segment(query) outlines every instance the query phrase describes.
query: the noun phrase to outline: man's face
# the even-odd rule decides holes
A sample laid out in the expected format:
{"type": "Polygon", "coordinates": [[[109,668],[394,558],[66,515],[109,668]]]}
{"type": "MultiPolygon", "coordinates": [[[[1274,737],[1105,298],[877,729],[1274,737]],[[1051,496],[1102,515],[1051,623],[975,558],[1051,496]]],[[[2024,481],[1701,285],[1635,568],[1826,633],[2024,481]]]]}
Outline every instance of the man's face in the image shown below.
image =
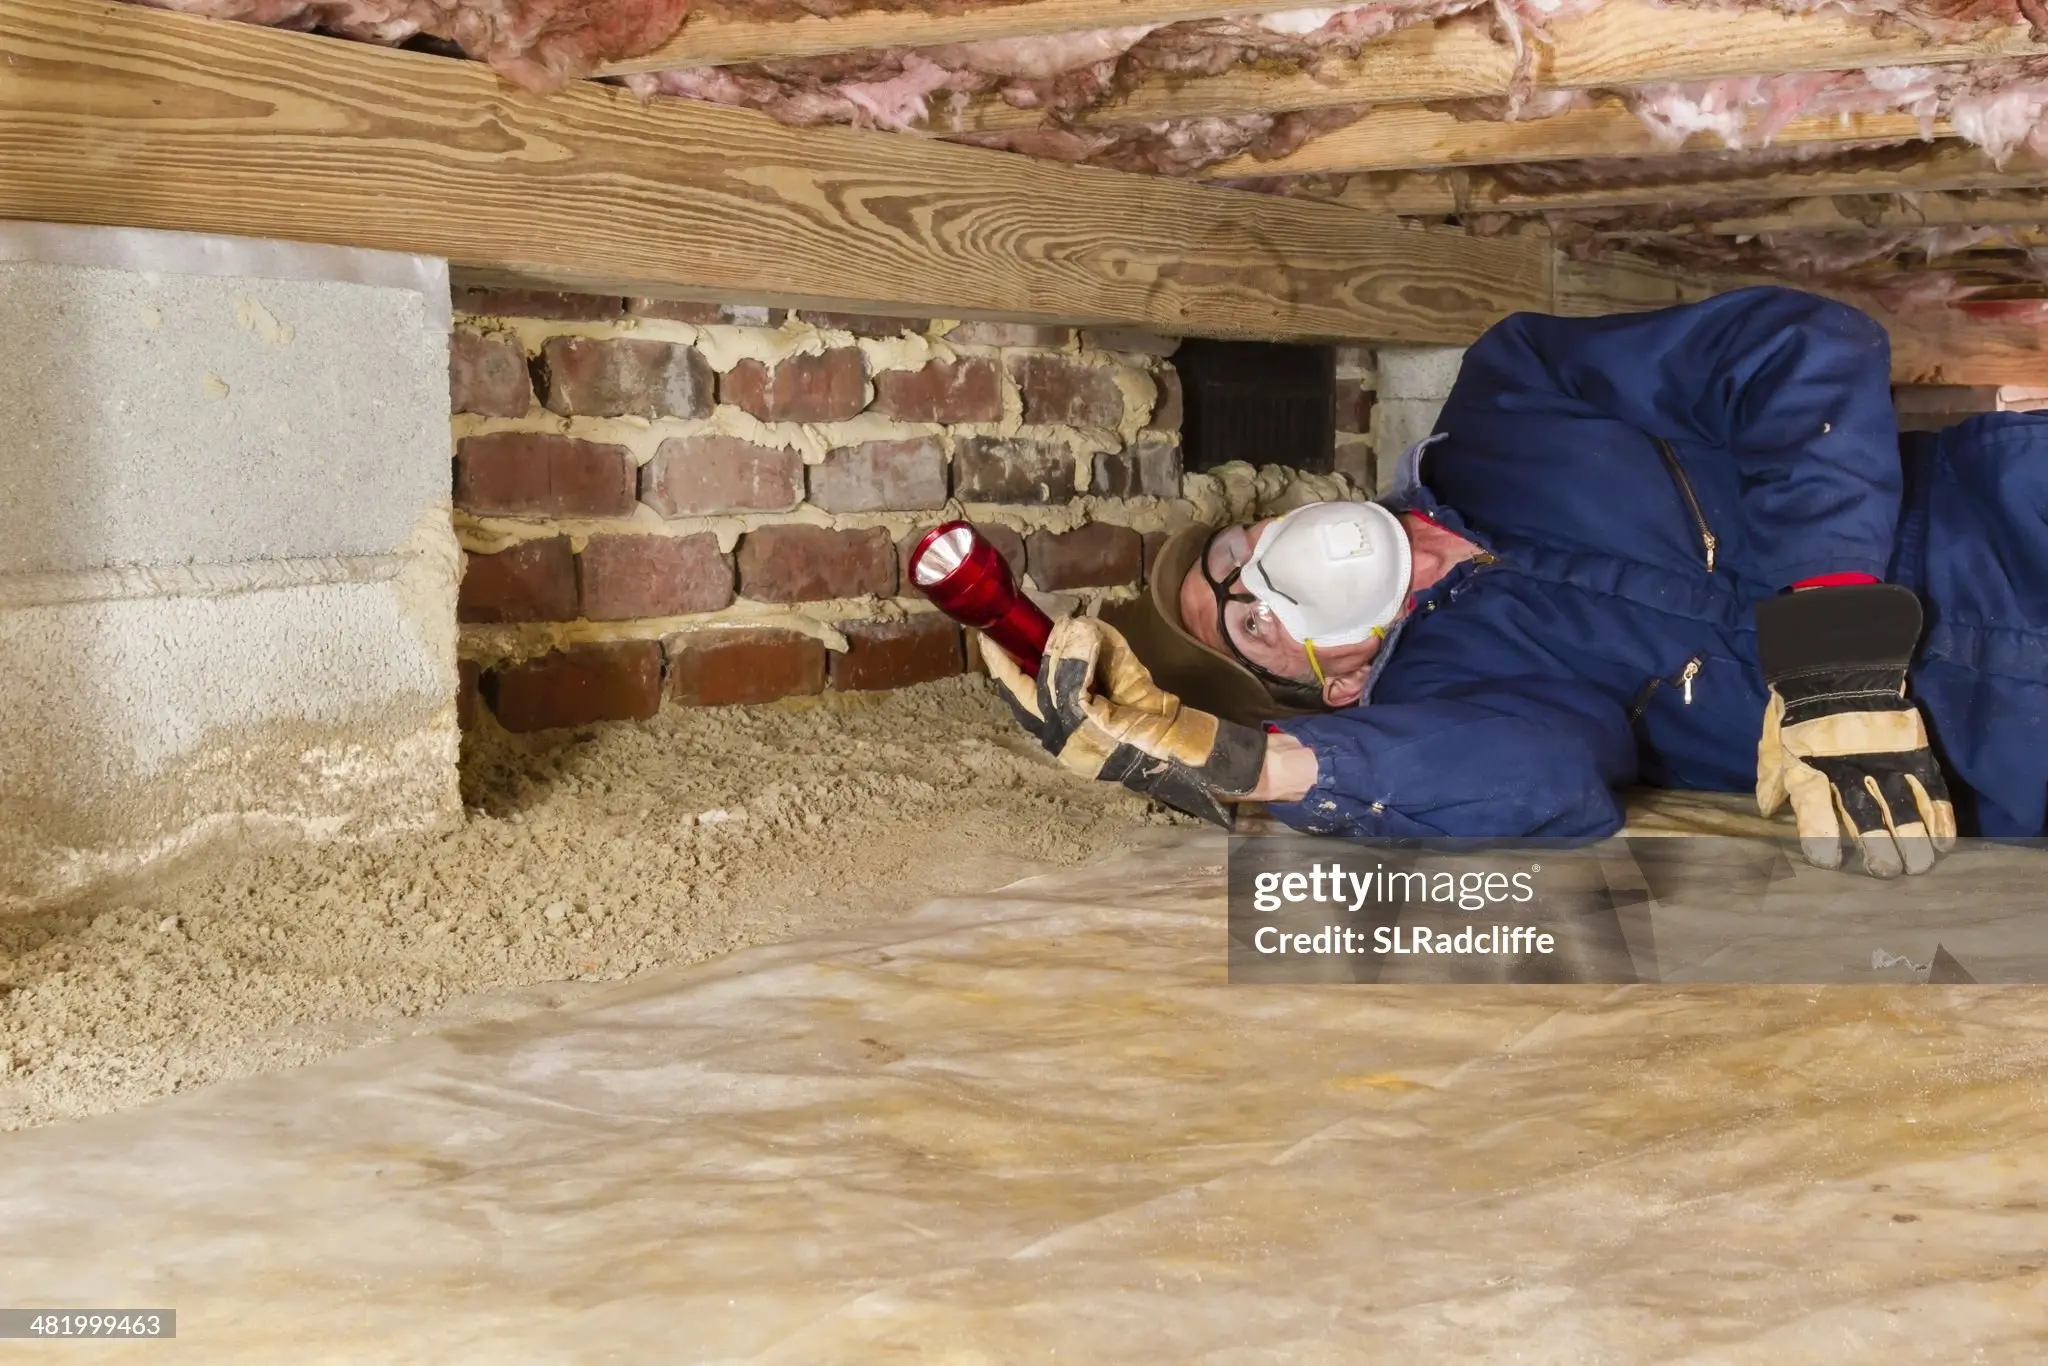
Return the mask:
{"type": "MultiPolygon", "coordinates": [[[[1217,596],[1208,579],[1223,583],[1241,567],[1276,517],[1246,525],[1226,528],[1211,539],[1205,552],[1209,578],[1205,578],[1201,562],[1191,568],[1180,586],[1179,603],[1183,624],[1202,643],[1225,654],[1241,658],[1278,677],[1318,686],[1304,645],[1289,635],[1269,609],[1251,599],[1239,585],[1223,603],[1219,621],[1217,596]]],[[[1355,699],[1358,690],[1340,681],[1355,674],[1361,687],[1364,671],[1380,648],[1377,638],[1317,652],[1325,675],[1324,697],[1332,705],[1344,705],[1355,699]]]]}

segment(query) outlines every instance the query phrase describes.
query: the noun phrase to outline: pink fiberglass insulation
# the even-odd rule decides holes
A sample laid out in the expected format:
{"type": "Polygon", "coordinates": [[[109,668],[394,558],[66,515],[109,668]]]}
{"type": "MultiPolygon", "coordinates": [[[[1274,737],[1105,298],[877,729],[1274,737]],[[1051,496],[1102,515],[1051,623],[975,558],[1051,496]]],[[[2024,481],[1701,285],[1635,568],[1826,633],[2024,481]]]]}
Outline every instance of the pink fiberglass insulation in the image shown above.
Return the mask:
{"type": "Polygon", "coordinates": [[[1619,93],[1641,118],[1674,147],[1696,132],[1714,133],[1730,148],[1767,143],[1794,118],[1897,111],[1918,117],[1929,136],[1936,119],[1949,119],[1958,135],[1982,147],[1999,163],[2021,148],[2048,155],[2048,131],[2041,118],[2048,105],[2048,58],[2022,58],[1967,64],[1880,67],[1862,71],[1795,73],[1690,84],[1638,87],[1619,93]]]}
{"type": "Polygon", "coordinates": [[[1314,69],[1321,62],[1347,55],[1400,28],[1477,10],[1490,14],[1497,34],[1533,62],[1529,39],[1553,19],[1588,11],[1600,0],[1382,0],[1369,5],[1099,30],[916,49],[877,49],[854,54],[678,70],[625,78],[634,90],[758,108],[790,124],[847,123],[900,130],[945,131],[961,99],[991,92],[1017,108],[1045,111],[1045,122],[1035,130],[959,135],[963,140],[1058,160],[1184,175],[1238,154],[1281,156],[1308,136],[1356,120],[1366,106],[1286,113],[1204,117],[1117,127],[1107,123],[1114,110],[1103,111],[1102,127],[1081,127],[1078,120],[1149,78],[1196,78],[1257,61],[1314,69]]]}
{"type": "Polygon", "coordinates": [[[1279,115],[1243,115],[1184,119],[1098,129],[1052,125],[1011,133],[963,135],[955,140],[1051,159],[1132,171],[1182,176],[1245,152],[1263,160],[1284,156],[1315,135],[1354,121],[1367,111],[1361,106],[1313,110],[1279,115]]]}
{"type": "Polygon", "coordinates": [[[566,79],[585,75],[602,62],[647,53],[673,35],[683,20],[689,0],[141,0],[154,6],[212,17],[297,29],[318,29],[363,41],[397,45],[421,34],[455,44],[471,56],[488,62],[516,84],[535,89],[555,89],[566,79]]]}

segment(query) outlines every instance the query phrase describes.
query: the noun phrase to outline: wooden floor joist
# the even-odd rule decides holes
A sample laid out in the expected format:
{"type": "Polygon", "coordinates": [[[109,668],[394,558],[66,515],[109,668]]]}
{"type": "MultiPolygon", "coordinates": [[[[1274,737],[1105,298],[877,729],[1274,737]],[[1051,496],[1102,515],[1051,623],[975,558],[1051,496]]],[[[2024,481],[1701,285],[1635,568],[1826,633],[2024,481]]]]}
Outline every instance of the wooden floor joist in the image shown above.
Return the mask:
{"type": "Polygon", "coordinates": [[[605,64],[597,74],[605,75],[816,56],[883,47],[917,47],[1031,37],[1106,28],[1151,26],[1217,17],[1255,15],[1301,8],[1300,0],[1054,0],[1013,0],[1012,4],[970,2],[937,9],[867,9],[834,17],[758,20],[728,18],[712,14],[692,14],[669,42],[646,54],[605,64]]]}
{"type": "Polygon", "coordinates": [[[1466,341],[1505,312],[1550,304],[1548,244],[1481,240],[1365,218],[1341,208],[1084,168],[887,133],[783,126],[759,114],[674,99],[642,103],[618,88],[583,82],[550,97],[515,91],[479,64],[97,0],[0,0],[0,216],[322,241],[437,255],[481,278],[569,288],[956,317],[993,316],[1138,324],[1198,335],[1466,341]]]}
{"type": "MultiPolygon", "coordinates": [[[[2015,225],[2022,226],[2048,225],[2048,196],[2020,195],[2008,192],[1974,196],[1949,193],[1922,193],[1906,196],[1821,197],[1797,200],[1781,209],[1689,223],[1678,229],[1689,235],[1734,236],[1791,232],[1882,232],[1928,228],[2015,225]]],[[[1668,226],[1660,229],[1618,228],[1600,235],[1634,238],[1671,232],[1668,226]]]]}
{"type": "Polygon", "coordinates": [[[1906,149],[1896,164],[1831,166],[1823,162],[1805,170],[1763,166],[1752,172],[1718,173],[1711,178],[1685,179],[1650,178],[1568,189],[1520,186],[1486,170],[1414,172],[1352,177],[1329,201],[1379,214],[1426,217],[1476,213],[1536,213],[1541,211],[1635,206],[1723,205],[1740,200],[1774,201],[1828,196],[2048,188],[2048,165],[2017,155],[2002,168],[1981,150],[1957,139],[1906,149]]]}
{"type": "MultiPolygon", "coordinates": [[[[2023,25],[1996,27],[1971,38],[1935,40],[1903,25],[1881,35],[1868,24],[1832,11],[1792,15],[1769,9],[1662,8],[1640,0],[1610,0],[1586,17],[1554,23],[1551,43],[1540,43],[1532,74],[1536,85],[1549,89],[1585,89],[1819,70],[1848,70],[1904,63],[1922,64],[2048,54],[2023,25]]],[[[1490,13],[1406,28],[1364,47],[1355,57],[1330,59],[1309,70],[1270,63],[1238,66],[1216,76],[1149,79],[1121,100],[1090,111],[1083,122],[1100,125],[1129,124],[1163,119],[1504,96],[1511,92],[1516,66],[1511,48],[1489,35],[1490,13]]],[[[968,131],[1005,131],[1037,125],[1043,115],[990,98],[973,103],[963,118],[968,131]]]]}
{"type": "MultiPolygon", "coordinates": [[[[1724,149],[1719,136],[1700,132],[1677,147],[1660,141],[1640,118],[1617,101],[1590,108],[1519,121],[1461,120],[1452,115],[1412,106],[1379,108],[1357,122],[1313,138],[1285,157],[1263,160],[1245,154],[1205,169],[1203,178],[1224,179],[1266,175],[1359,173],[1418,168],[1493,165],[1606,157],[1639,157],[1724,149]]],[[[1883,141],[1921,137],[1922,125],[1912,114],[1817,115],[1793,119],[1773,136],[1770,146],[1883,141]]],[[[1936,137],[1948,137],[1952,130],[1938,120],[1931,129],[1936,137]]]]}
{"type": "MultiPolygon", "coordinates": [[[[2048,327],[1936,309],[1897,315],[1866,296],[1851,291],[1823,289],[1819,291],[1863,309],[1888,330],[1891,344],[1893,381],[1898,384],[1989,385],[2048,385],[2048,327]]],[[[1623,254],[1590,261],[1560,256],[1556,268],[1556,313],[1575,316],[1642,311],[1690,301],[1739,288],[1788,282],[1747,275],[1685,275],[1623,254]]]]}

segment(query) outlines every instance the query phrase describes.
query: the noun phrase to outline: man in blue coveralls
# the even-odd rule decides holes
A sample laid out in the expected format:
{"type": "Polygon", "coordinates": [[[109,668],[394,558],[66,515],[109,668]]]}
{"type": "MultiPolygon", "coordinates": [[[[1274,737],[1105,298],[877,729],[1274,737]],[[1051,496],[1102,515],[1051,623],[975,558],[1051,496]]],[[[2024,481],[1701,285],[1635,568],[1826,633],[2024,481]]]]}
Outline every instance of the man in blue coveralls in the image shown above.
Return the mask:
{"type": "Polygon", "coordinates": [[[1225,801],[1257,798],[1299,831],[1367,836],[1603,837],[1622,825],[1616,789],[1631,784],[1755,792],[1766,815],[1789,802],[1809,861],[1836,868],[1846,838],[1873,875],[1925,872],[1961,831],[1995,838],[2048,835],[2048,417],[1995,413],[1901,443],[1889,397],[1889,346],[1882,328],[1854,308],[1794,290],[1758,287],[1651,313],[1579,320],[1516,314],[1473,344],[1425,452],[1385,503],[1321,503],[1245,527],[1191,528],[1171,538],[1155,559],[1153,604],[1165,627],[1211,666],[1166,678],[1208,711],[1164,688],[1114,627],[1083,617],[1057,624],[1036,682],[986,651],[1022,722],[1066,765],[1221,821],[1225,801]]]}

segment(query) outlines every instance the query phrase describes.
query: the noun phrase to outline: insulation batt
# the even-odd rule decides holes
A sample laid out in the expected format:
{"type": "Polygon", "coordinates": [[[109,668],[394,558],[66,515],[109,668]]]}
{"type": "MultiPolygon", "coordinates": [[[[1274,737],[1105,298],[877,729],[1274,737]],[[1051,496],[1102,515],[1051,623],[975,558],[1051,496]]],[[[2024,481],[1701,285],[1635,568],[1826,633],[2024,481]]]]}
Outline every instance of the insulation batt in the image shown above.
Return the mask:
{"type": "Polygon", "coordinates": [[[452,43],[473,57],[487,61],[511,81],[537,91],[557,88],[567,79],[585,75],[602,62],[647,53],[673,35],[682,22],[689,0],[140,0],[153,6],[206,16],[297,29],[317,29],[359,40],[391,45],[424,35],[452,43]]]}
{"type": "Polygon", "coordinates": [[[1056,160],[1185,175],[1240,153],[1282,156],[1307,137],[1363,117],[1365,105],[1284,114],[1195,118],[1138,125],[1081,128],[1077,120],[1152,77],[1196,78],[1258,61],[1313,68],[1404,27],[1476,11],[1491,15],[1496,33],[1533,61],[1527,38],[1557,18],[1589,11],[1599,0],[1386,0],[1372,5],[1089,31],[917,49],[877,49],[854,54],[670,71],[624,78],[642,95],[666,94],[756,108],[793,124],[846,123],[904,131],[945,125],[952,102],[992,92],[1017,108],[1045,110],[1042,127],[1015,133],[961,135],[962,140],[1056,160]]]}
{"type": "Polygon", "coordinates": [[[1798,117],[1903,111],[1919,118],[1928,137],[1936,119],[1949,118],[1959,135],[1980,146],[2001,164],[2020,148],[2048,155],[2048,131],[2040,118],[2048,106],[2048,59],[2024,58],[1969,64],[1881,67],[1864,71],[1795,73],[1690,84],[1639,87],[1619,92],[1626,103],[1672,148],[1697,132],[1712,133],[1732,148],[1765,144],[1798,117]]]}

